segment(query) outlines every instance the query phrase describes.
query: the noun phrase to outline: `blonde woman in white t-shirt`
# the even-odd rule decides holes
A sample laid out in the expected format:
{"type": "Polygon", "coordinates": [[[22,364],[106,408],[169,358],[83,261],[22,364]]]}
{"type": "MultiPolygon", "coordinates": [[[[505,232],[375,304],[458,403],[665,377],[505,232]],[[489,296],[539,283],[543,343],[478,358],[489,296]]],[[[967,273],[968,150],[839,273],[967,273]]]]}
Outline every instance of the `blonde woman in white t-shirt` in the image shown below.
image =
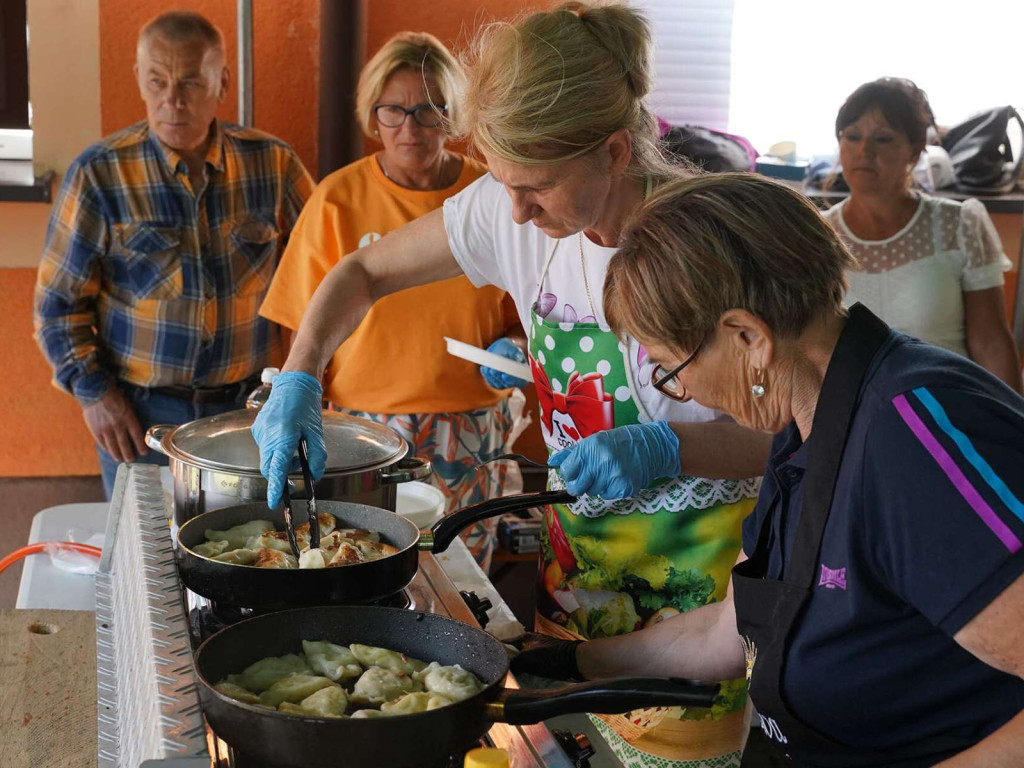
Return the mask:
{"type": "Polygon", "coordinates": [[[847,303],[862,302],[892,327],[968,357],[1021,392],[1021,364],[1005,316],[1002,273],[1011,267],[983,204],[973,199],[961,202],[926,195],[912,188],[910,173],[924,147],[927,130],[934,120],[924,92],[907,79],[883,78],[860,86],[843,104],[835,121],[843,175],[850,188],[850,196],[825,214],[858,259],[859,267],[848,273],[849,289],[847,303]]]}
{"type": "MultiPolygon", "coordinates": [[[[655,188],[688,172],[668,164],[658,148],[655,118],[645,102],[653,83],[651,30],[641,14],[625,5],[569,2],[556,9],[488,26],[478,34],[467,69],[467,89],[458,122],[487,161],[489,173],[446,201],[445,205],[344,258],[326,275],[307,307],[286,364],[253,428],[268,481],[268,503],[276,504],[300,435],[309,442],[311,467],[322,450],[319,376],[336,348],[352,333],[374,302],[399,290],[465,274],[475,286],[494,285],[510,293],[527,333],[527,353],[538,397],[542,430],[554,467],[549,482],[579,499],[545,507],[536,625],[550,643],[561,637],[558,668],[516,668],[563,679],[579,674],[572,663],[575,640],[621,634],[726,597],[729,575],[740,550],[742,521],[753,508],[770,440],[699,404],[659,394],[679,370],[663,371],[636,340],[613,335],[602,304],[604,278],[625,223],[655,188]]],[[[594,718],[595,726],[623,764],[685,768],[738,766],[745,728],[745,679],[726,680],[712,709],[653,708],[594,718]]],[[[377,361],[384,376],[402,375],[401,348],[377,361]]],[[[760,372],[749,370],[750,388],[760,372]]]]}

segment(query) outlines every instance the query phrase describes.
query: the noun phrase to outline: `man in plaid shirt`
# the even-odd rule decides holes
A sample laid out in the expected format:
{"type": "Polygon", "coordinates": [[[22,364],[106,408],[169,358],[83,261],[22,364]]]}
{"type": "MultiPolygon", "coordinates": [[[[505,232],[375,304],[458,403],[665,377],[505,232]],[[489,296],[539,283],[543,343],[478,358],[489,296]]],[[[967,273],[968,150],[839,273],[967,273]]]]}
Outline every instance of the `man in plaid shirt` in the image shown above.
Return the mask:
{"type": "Polygon", "coordinates": [[[279,364],[283,354],[279,327],[258,316],[258,310],[291,230],[314,184],[291,147],[268,134],[216,120],[215,112],[226,95],[230,81],[221,32],[201,15],[170,11],[151,20],[140,32],[135,70],[148,119],[101,140],[84,151],[69,168],[52,213],[37,282],[34,311],[36,337],[55,374],[55,383],[79,400],[87,424],[98,444],[105,488],[109,497],[119,461],[167,462],[161,455],[147,452],[143,433],[155,423],[184,423],[200,417],[243,407],[247,393],[258,384],[262,367],[279,364]]]}

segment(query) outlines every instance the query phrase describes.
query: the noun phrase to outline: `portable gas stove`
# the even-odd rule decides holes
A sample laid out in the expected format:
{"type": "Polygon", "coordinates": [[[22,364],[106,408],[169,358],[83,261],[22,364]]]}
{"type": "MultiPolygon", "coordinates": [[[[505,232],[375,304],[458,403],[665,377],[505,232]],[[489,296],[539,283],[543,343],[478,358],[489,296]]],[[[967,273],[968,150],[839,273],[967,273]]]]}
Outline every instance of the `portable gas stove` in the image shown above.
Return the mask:
{"type": "MultiPolygon", "coordinates": [[[[207,727],[200,707],[192,663],[193,649],[222,625],[245,618],[248,611],[217,606],[181,588],[175,563],[167,504],[160,483],[158,467],[135,465],[120,472],[111,505],[103,557],[96,579],[99,768],[275,768],[236,754],[207,727]]],[[[591,750],[585,734],[551,730],[543,724],[528,726],[493,725],[485,743],[507,750],[515,768],[586,768],[591,750]]],[[[432,555],[421,552],[418,573],[408,587],[385,604],[441,614],[479,627],[481,622],[432,555]]],[[[452,755],[444,766],[462,766],[462,755],[452,755]]],[[[517,687],[510,674],[506,686],[517,687]]]]}

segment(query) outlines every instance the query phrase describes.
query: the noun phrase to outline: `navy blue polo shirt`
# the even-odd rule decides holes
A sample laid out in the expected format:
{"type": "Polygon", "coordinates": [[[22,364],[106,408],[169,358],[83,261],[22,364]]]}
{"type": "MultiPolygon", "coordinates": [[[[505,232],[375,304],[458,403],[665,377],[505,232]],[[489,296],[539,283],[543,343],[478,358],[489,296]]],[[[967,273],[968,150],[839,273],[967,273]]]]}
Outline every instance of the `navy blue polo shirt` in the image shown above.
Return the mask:
{"type": "MultiPolygon", "coordinates": [[[[812,595],[791,635],[782,680],[782,697],[806,725],[845,745],[895,754],[885,765],[930,765],[975,743],[1024,709],[1024,681],[984,664],[955,642],[952,637],[1024,571],[1024,400],[991,375],[965,358],[893,332],[875,357],[862,387],[826,527],[812,595]]],[[[815,435],[803,443],[794,423],[776,437],[757,506],[744,525],[744,551],[753,553],[763,519],[773,515],[768,578],[779,579],[788,560],[801,510],[802,482],[815,435]]],[[[789,743],[787,751],[800,761],[799,744],[789,743]]]]}

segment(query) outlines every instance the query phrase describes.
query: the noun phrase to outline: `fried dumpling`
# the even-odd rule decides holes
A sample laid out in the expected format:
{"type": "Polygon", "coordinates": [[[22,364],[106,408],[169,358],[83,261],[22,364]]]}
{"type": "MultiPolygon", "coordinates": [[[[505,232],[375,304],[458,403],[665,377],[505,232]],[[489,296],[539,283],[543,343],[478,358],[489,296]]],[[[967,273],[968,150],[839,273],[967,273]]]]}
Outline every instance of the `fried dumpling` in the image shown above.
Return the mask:
{"type": "Polygon", "coordinates": [[[298,569],[298,560],[293,555],[277,550],[264,548],[257,551],[257,555],[253,565],[260,568],[285,569],[298,569]]]}
{"type": "Polygon", "coordinates": [[[276,708],[284,701],[297,703],[323,688],[334,685],[330,680],[324,677],[301,674],[294,674],[279,679],[265,691],[260,694],[260,703],[269,707],[276,708]]]}
{"type": "MultiPolygon", "coordinates": [[[[292,552],[286,531],[273,531],[249,538],[245,545],[247,549],[258,550],[262,548],[267,548],[291,554],[292,552]]],[[[308,534],[305,538],[297,533],[296,537],[300,550],[308,545],[308,534]]]]}
{"type": "Polygon", "coordinates": [[[427,691],[445,696],[455,701],[464,700],[483,690],[484,684],[472,673],[458,665],[448,666],[443,666],[436,662],[431,662],[427,667],[414,676],[422,682],[427,691]]]}
{"type": "Polygon", "coordinates": [[[238,684],[253,692],[259,693],[268,689],[277,681],[287,676],[297,674],[308,674],[313,671],[303,656],[296,654],[289,654],[278,657],[269,657],[259,660],[248,667],[238,676],[229,676],[228,680],[238,684]]]}
{"type": "Polygon", "coordinates": [[[364,540],[356,540],[355,544],[367,561],[379,559],[399,552],[397,548],[384,542],[364,540]]]}
{"type": "Polygon", "coordinates": [[[322,569],[327,567],[331,559],[331,555],[321,549],[317,548],[315,549],[307,549],[301,552],[298,561],[298,567],[301,569],[322,569]]]}
{"type": "Polygon", "coordinates": [[[301,708],[307,712],[322,717],[343,717],[348,704],[348,696],[340,686],[333,685],[319,690],[302,700],[300,704],[301,708]]]}
{"type": "Polygon", "coordinates": [[[358,644],[351,644],[349,648],[361,664],[365,667],[377,666],[391,671],[409,674],[423,670],[429,665],[425,662],[388,649],[358,644]]]}
{"type": "Polygon", "coordinates": [[[258,552],[253,550],[243,549],[235,549],[224,553],[211,558],[214,560],[220,562],[238,565],[254,565],[258,556],[258,552]]]}
{"type": "Polygon", "coordinates": [[[348,541],[342,540],[339,545],[329,564],[331,566],[340,566],[364,562],[365,558],[358,548],[352,543],[348,541]]]}
{"type": "Polygon", "coordinates": [[[314,714],[306,711],[301,705],[292,703],[287,701],[283,701],[278,705],[277,710],[282,713],[293,715],[312,717],[314,714]]]}
{"type": "Polygon", "coordinates": [[[350,717],[354,719],[364,719],[384,717],[389,716],[380,710],[374,709],[362,709],[355,712],[350,717]]]}
{"type": "Polygon", "coordinates": [[[305,657],[308,663],[314,671],[336,682],[339,681],[357,678],[363,673],[363,669],[350,649],[344,646],[340,646],[329,642],[303,641],[302,645],[305,657]]]}
{"type": "Polygon", "coordinates": [[[404,694],[412,691],[423,690],[423,686],[408,673],[393,671],[379,667],[371,667],[362,674],[355,684],[351,697],[354,702],[379,706],[384,703],[395,699],[404,694]]]}
{"type": "Polygon", "coordinates": [[[320,548],[331,557],[336,552],[341,543],[344,539],[338,531],[335,531],[327,535],[322,536],[320,542],[320,548]]]}
{"type": "Polygon", "coordinates": [[[257,705],[261,703],[259,696],[243,687],[225,680],[213,686],[215,690],[237,701],[244,703],[257,705]]]}
{"type": "Polygon", "coordinates": [[[230,550],[244,548],[249,537],[256,536],[275,530],[272,522],[265,520],[252,520],[223,531],[213,530],[206,530],[204,534],[207,541],[227,541],[230,550]]]}
{"type": "Polygon", "coordinates": [[[380,536],[378,532],[364,529],[340,528],[335,530],[344,538],[353,541],[369,541],[380,542],[380,536]]]}
{"type": "Polygon", "coordinates": [[[209,558],[213,558],[225,552],[229,546],[229,542],[225,540],[219,541],[208,541],[192,547],[192,551],[196,554],[209,558]]]}
{"type": "Polygon", "coordinates": [[[411,714],[435,709],[453,703],[453,699],[438,693],[428,692],[410,692],[392,701],[381,704],[381,711],[388,715],[394,715],[411,714]]]}
{"type": "MultiPolygon", "coordinates": [[[[319,524],[321,537],[327,536],[335,530],[337,524],[336,519],[333,515],[327,512],[318,512],[317,517],[319,524]]],[[[304,533],[308,539],[309,535],[309,524],[308,521],[295,527],[296,533],[304,533]]]]}

